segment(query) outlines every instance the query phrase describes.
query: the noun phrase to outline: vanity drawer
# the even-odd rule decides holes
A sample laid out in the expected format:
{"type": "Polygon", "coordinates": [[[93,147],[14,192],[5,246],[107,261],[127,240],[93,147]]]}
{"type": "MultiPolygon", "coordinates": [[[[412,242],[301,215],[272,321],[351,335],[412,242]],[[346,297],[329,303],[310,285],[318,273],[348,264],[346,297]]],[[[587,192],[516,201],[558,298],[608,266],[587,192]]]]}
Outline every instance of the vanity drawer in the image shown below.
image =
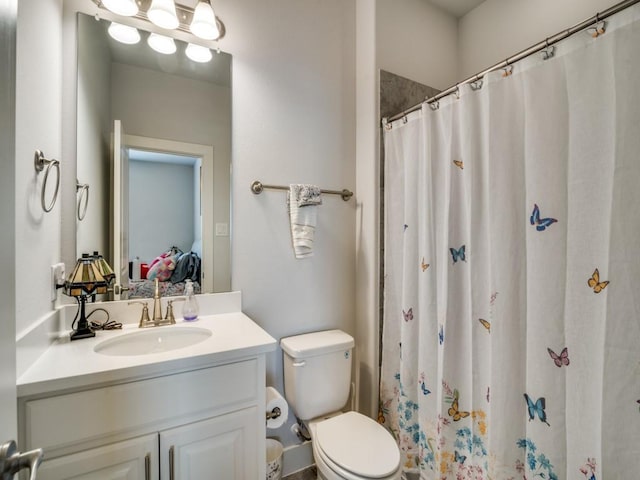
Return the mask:
{"type": "Polygon", "coordinates": [[[102,443],[98,440],[136,435],[194,421],[254,404],[258,396],[258,376],[259,362],[255,359],[160,377],[27,401],[24,406],[25,449],[40,447],[62,452],[69,447],[81,444],[85,446],[102,443]]]}

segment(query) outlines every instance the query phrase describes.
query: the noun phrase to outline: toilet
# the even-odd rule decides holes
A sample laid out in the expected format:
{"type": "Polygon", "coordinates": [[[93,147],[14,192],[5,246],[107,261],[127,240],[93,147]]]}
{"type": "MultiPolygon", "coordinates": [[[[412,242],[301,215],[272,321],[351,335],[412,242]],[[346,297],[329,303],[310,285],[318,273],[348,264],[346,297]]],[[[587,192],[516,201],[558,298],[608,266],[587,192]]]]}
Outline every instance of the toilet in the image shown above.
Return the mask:
{"type": "Polygon", "coordinates": [[[296,415],[307,427],[312,439],[312,447],[319,480],[393,480],[401,478],[400,452],[392,435],[382,426],[370,418],[354,411],[341,412],[348,400],[351,384],[351,362],[354,339],[349,335],[339,330],[329,330],[282,338],[280,344],[283,351],[285,397],[296,415]]]}

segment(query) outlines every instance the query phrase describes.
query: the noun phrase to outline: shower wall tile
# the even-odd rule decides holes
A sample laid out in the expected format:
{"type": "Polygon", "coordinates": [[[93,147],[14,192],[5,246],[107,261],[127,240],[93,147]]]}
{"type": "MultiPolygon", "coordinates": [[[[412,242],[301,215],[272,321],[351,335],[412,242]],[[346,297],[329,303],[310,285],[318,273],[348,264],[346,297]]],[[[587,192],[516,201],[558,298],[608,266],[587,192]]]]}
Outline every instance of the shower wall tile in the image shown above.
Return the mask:
{"type": "Polygon", "coordinates": [[[411,107],[418,104],[427,98],[437,94],[439,90],[400,76],[384,70],[380,70],[380,118],[390,117],[411,107]]]}

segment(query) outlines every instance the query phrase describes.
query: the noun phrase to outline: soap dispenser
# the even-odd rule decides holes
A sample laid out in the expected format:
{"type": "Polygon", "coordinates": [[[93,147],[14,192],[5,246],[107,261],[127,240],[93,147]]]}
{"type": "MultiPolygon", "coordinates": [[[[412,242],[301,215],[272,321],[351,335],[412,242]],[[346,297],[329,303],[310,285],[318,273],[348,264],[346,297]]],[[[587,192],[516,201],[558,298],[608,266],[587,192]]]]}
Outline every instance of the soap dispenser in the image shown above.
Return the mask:
{"type": "Polygon", "coordinates": [[[192,280],[186,280],[185,291],[186,299],[183,305],[182,312],[184,321],[194,321],[198,319],[199,309],[198,303],[194,292],[192,280]]]}

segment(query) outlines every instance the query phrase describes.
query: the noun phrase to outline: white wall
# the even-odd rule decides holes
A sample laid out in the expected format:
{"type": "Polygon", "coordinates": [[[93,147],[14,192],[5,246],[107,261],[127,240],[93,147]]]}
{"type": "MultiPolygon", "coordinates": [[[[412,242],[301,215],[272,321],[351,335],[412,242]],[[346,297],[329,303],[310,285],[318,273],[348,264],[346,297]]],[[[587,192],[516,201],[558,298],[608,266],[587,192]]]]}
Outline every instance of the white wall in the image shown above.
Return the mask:
{"type": "Polygon", "coordinates": [[[458,51],[457,22],[455,18],[423,0],[376,0],[376,48],[378,68],[382,69],[438,89],[443,89],[456,82],[457,75],[457,57],[458,51]]]}
{"type": "MultiPolygon", "coordinates": [[[[245,0],[241,2],[218,2],[216,10],[227,26],[227,36],[221,43],[222,49],[233,54],[233,279],[233,288],[242,291],[244,311],[276,338],[322,329],[339,328],[353,334],[355,322],[355,199],[345,203],[339,196],[324,196],[324,204],[319,207],[314,257],[297,261],[293,254],[284,192],[266,191],[258,196],[251,193],[250,185],[255,179],[269,184],[314,183],[324,188],[355,189],[355,75],[354,2],[342,0],[316,0],[301,2],[297,0],[245,0]]],[[[282,390],[282,358],[280,348],[268,358],[267,382],[282,390]]],[[[277,431],[288,444],[287,428],[277,431]]]]}
{"type": "Polygon", "coordinates": [[[535,1],[525,0],[487,0],[463,17],[459,23],[459,53],[458,60],[459,80],[466,78],[495,64],[524,49],[576,24],[617,3],[615,0],[539,0],[535,1]]]}
{"type": "Polygon", "coordinates": [[[156,162],[130,160],[129,165],[129,236],[129,254],[131,258],[138,256],[142,262],[148,263],[171,247],[176,246],[185,252],[190,251],[195,236],[194,217],[194,200],[193,196],[194,182],[193,166],[156,162]]]}
{"type": "MultiPolygon", "coordinates": [[[[53,306],[50,300],[50,266],[60,260],[61,230],[61,203],[59,198],[52,212],[44,213],[40,203],[40,192],[44,175],[36,175],[33,162],[34,150],[40,149],[50,158],[60,159],[63,172],[72,159],[61,158],[62,114],[61,108],[62,48],[62,9],[61,0],[20,0],[18,7],[16,85],[16,125],[15,204],[16,230],[15,242],[16,280],[16,330],[18,334],[51,311],[53,306]]],[[[51,187],[55,186],[55,171],[50,174],[51,187]]]]}

